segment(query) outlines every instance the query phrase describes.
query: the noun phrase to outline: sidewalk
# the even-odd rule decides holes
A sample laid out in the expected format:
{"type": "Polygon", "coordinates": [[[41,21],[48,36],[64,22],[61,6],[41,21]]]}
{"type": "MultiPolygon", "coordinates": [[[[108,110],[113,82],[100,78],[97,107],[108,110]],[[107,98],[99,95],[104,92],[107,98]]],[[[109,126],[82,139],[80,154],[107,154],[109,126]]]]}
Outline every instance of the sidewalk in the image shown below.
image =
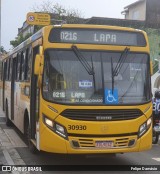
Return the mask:
{"type": "MultiPolygon", "coordinates": [[[[24,161],[23,161],[15,148],[20,147],[26,147],[25,143],[21,140],[19,136],[14,129],[14,127],[6,127],[5,124],[5,116],[4,111],[3,113],[1,106],[0,109],[0,165],[25,165],[24,161]]],[[[11,172],[14,174],[18,174],[21,172],[11,172]]],[[[30,172],[24,172],[23,173],[27,174],[30,172]]]]}

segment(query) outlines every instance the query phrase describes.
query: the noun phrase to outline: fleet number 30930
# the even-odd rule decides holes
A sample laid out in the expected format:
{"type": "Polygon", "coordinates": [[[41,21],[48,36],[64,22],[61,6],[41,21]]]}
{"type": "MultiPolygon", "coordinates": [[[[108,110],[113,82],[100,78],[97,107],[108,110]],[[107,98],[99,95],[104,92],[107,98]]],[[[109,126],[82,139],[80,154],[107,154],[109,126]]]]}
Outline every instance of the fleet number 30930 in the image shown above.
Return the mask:
{"type": "Polygon", "coordinates": [[[68,130],[86,130],[87,128],[87,126],[85,125],[68,125],[68,130]]]}

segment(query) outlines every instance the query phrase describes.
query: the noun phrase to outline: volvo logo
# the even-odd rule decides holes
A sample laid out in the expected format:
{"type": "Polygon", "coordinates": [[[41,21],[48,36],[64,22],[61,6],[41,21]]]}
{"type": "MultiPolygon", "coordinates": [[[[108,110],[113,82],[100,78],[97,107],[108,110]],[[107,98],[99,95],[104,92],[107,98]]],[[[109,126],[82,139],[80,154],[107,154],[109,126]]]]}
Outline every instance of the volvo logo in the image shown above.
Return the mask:
{"type": "Polygon", "coordinates": [[[112,116],[96,116],[96,120],[112,120],[112,116]]]}

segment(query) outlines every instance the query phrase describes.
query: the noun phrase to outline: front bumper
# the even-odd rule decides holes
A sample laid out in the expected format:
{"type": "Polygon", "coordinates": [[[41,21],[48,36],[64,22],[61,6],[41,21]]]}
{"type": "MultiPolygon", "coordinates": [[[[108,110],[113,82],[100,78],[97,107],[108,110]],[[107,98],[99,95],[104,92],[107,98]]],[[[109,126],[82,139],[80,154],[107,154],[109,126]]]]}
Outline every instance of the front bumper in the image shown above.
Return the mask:
{"type": "Polygon", "coordinates": [[[72,154],[84,154],[113,153],[117,153],[136,152],[150,149],[152,146],[152,125],[148,130],[141,138],[137,139],[137,135],[128,136],[114,137],[109,137],[107,138],[103,137],[99,138],[91,137],[85,137],[85,135],[80,137],[69,136],[67,141],[64,139],[56,134],[46,127],[41,135],[40,140],[40,150],[53,153],[72,154]],[[108,148],[97,148],[95,144],[98,141],[102,141],[106,142],[107,141],[111,141],[113,142],[113,146],[108,148]],[[79,146],[78,148],[76,144],[76,143],[73,142],[78,142],[79,146]]]}

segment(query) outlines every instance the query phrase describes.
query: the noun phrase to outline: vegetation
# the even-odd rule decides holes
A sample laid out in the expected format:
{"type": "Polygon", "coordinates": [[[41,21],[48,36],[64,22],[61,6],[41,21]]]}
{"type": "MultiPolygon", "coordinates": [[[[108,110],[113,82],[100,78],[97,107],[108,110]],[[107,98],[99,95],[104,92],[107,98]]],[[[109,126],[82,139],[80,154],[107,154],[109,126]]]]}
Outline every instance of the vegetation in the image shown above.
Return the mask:
{"type": "Polygon", "coordinates": [[[51,15],[52,21],[50,22],[55,23],[57,19],[57,21],[62,21],[68,23],[81,23],[83,19],[81,13],[82,12],[80,12],[76,9],[67,9],[61,5],[57,3],[55,4],[51,1],[48,1],[44,2],[40,5],[35,5],[32,10],[35,12],[37,12],[50,13],[51,15]]]}
{"type": "Polygon", "coordinates": [[[21,34],[15,38],[15,40],[10,41],[10,46],[11,44],[14,48],[24,41],[32,35],[31,33],[28,33],[24,38],[22,34],[21,34]]]}
{"type": "Polygon", "coordinates": [[[4,54],[8,53],[7,52],[2,45],[0,48],[0,53],[4,54]]]}

